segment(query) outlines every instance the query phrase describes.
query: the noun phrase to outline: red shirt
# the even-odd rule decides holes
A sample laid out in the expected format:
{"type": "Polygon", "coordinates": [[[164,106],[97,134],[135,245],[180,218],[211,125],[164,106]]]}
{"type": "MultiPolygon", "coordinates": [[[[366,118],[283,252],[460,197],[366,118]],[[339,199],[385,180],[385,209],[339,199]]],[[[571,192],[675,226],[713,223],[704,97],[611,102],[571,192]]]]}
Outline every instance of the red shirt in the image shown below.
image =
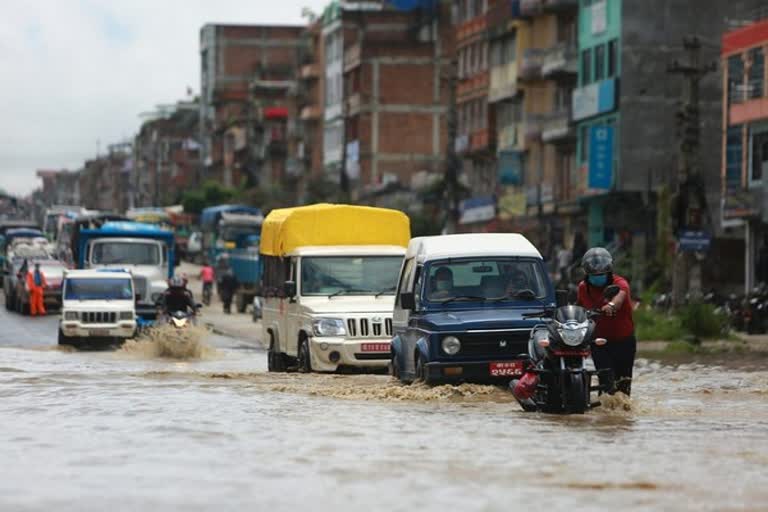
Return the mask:
{"type": "Polygon", "coordinates": [[[200,274],[203,282],[206,283],[212,283],[214,280],[214,270],[211,266],[206,266],[201,269],[201,270],[200,274]]]}
{"type": "MultiPolygon", "coordinates": [[[[630,288],[628,282],[622,277],[614,274],[613,283],[626,293],[626,298],[614,317],[600,316],[596,318],[596,336],[610,340],[622,340],[632,335],[634,331],[634,324],[632,316],[632,308],[630,288]]],[[[607,303],[603,296],[603,289],[588,285],[583,280],[578,286],[578,304],[588,309],[599,309],[607,303]]]]}

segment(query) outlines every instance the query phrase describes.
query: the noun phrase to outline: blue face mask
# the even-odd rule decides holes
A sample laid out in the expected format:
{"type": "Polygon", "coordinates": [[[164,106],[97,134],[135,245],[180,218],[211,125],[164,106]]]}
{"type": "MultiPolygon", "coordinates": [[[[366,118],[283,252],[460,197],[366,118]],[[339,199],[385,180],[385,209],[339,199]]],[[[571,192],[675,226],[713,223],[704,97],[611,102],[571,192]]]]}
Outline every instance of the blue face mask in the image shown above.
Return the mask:
{"type": "Polygon", "coordinates": [[[608,274],[601,274],[599,275],[589,275],[588,278],[589,284],[596,287],[605,287],[608,283],[608,274]]]}

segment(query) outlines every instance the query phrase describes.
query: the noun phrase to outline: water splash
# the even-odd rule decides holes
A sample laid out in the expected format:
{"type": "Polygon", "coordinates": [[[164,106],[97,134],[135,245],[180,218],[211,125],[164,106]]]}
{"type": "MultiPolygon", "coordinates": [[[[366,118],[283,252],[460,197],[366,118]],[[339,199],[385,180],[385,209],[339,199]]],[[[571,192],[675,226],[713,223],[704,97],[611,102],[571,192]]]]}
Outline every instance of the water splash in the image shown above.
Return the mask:
{"type": "Polygon", "coordinates": [[[215,357],[216,351],[204,342],[209,333],[205,328],[198,326],[190,326],[181,330],[169,325],[162,325],[151,329],[137,339],[128,341],[120,348],[119,353],[144,358],[157,358],[179,360],[192,360],[209,359],[215,357]]]}

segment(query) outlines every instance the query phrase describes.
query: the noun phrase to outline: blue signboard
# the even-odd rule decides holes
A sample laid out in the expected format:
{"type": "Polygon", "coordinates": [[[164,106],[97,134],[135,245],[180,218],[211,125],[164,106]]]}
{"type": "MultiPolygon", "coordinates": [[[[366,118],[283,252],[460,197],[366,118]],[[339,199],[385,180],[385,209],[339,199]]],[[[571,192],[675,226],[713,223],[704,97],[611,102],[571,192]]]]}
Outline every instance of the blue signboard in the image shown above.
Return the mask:
{"type": "Polygon", "coordinates": [[[498,157],[498,175],[499,183],[503,185],[518,185],[522,184],[522,162],[521,153],[517,151],[500,151],[498,157]]]}
{"type": "Polygon", "coordinates": [[[704,231],[684,230],[680,232],[678,240],[680,250],[684,252],[703,252],[708,251],[711,245],[711,235],[704,231]]]}
{"type": "Polygon", "coordinates": [[[588,188],[593,189],[610,190],[613,184],[614,135],[614,127],[606,125],[595,125],[590,128],[589,149],[589,161],[588,188]]]}
{"type": "Polygon", "coordinates": [[[496,201],[494,196],[485,196],[472,198],[465,200],[460,203],[460,224],[470,224],[492,220],[496,215],[496,201]]]}

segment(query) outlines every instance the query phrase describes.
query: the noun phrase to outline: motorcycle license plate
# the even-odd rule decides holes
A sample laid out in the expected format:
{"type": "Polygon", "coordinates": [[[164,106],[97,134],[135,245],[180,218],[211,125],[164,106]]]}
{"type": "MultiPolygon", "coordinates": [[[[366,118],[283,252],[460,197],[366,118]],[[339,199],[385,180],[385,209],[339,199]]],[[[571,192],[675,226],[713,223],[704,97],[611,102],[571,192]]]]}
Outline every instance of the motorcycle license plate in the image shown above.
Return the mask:
{"type": "Polygon", "coordinates": [[[521,375],[523,372],[523,361],[509,361],[505,362],[493,362],[489,363],[489,371],[491,376],[496,377],[509,377],[521,375]]]}
{"type": "Polygon", "coordinates": [[[109,336],[109,332],[110,333],[108,329],[93,329],[89,330],[89,335],[96,337],[102,337],[109,336]]]}
{"type": "Polygon", "coordinates": [[[362,343],[361,346],[361,352],[390,352],[390,347],[389,343],[362,343]]]}

